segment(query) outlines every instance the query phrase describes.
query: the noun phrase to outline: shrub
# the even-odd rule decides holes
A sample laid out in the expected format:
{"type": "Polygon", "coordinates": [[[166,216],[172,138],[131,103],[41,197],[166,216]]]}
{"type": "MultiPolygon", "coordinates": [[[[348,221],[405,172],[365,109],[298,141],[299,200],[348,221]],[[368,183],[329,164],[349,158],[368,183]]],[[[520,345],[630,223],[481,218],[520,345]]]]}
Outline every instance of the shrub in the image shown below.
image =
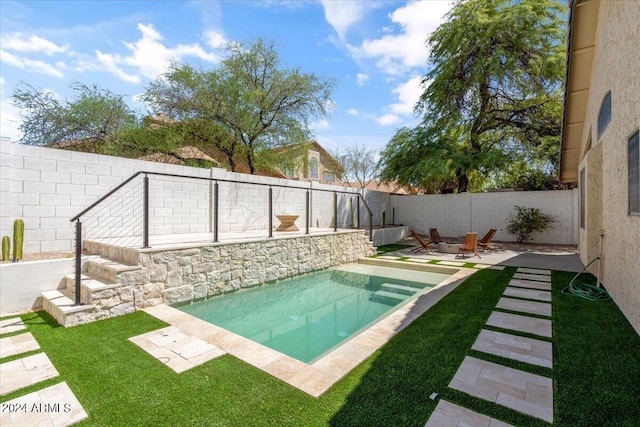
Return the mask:
{"type": "Polygon", "coordinates": [[[521,243],[529,240],[532,233],[537,231],[542,232],[554,221],[553,216],[542,213],[537,208],[528,208],[517,206],[515,206],[516,213],[511,215],[507,221],[507,226],[506,231],[516,237],[516,242],[521,243]]]}

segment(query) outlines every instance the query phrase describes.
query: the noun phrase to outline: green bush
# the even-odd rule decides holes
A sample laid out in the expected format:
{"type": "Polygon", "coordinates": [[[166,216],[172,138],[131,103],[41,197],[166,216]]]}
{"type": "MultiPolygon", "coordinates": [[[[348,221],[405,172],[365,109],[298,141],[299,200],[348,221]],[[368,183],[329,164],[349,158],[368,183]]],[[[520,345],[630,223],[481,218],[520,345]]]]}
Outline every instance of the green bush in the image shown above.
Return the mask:
{"type": "Polygon", "coordinates": [[[537,208],[526,208],[518,206],[515,206],[516,213],[511,215],[507,221],[507,226],[506,231],[516,237],[516,242],[521,243],[529,240],[532,233],[537,231],[542,232],[554,221],[553,216],[542,213],[537,208]]]}

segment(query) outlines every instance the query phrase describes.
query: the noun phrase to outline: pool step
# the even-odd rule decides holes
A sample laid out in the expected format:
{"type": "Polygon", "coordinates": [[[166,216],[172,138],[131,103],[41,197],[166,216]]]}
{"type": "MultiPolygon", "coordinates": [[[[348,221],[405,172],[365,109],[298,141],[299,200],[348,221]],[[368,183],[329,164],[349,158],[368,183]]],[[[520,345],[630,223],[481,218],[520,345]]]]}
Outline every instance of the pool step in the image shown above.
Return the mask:
{"type": "Polygon", "coordinates": [[[421,289],[413,287],[404,285],[389,283],[385,283],[381,285],[382,290],[399,293],[401,294],[412,295],[419,291],[421,289]]]}
{"type": "Polygon", "coordinates": [[[392,301],[396,303],[400,301],[404,301],[409,295],[379,290],[374,293],[373,296],[376,299],[386,299],[392,301]]]}

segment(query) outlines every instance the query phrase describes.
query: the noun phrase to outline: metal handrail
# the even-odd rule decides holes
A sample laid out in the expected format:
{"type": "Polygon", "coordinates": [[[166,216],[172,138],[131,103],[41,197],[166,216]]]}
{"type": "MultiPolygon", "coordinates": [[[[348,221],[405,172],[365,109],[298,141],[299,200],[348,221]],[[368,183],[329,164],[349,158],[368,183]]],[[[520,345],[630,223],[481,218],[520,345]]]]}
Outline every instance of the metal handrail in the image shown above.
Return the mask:
{"type": "MultiPolygon", "coordinates": [[[[358,202],[362,201],[369,214],[369,238],[373,242],[373,214],[362,194],[358,192],[312,188],[310,183],[309,188],[293,186],[282,184],[269,184],[209,177],[204,177],[148,171],[138,171],[108,192],[69,220],[76,223],[75,278],[75,305],[81,305],[81,258],[82,236],[82,223],[80,219],[90,211],[140,175],[144,175],[144,189],[143,248],[149,248],[149,189],[148,176],[153,175],[177,178],[195,179],[214,182],[214,222],[213,226],[214,242],[218,242],[218,182],[222,182],[255,185],[269,187],[269,237],[273,237],[272,230],[272,187],[306,190],[306,207],[305,234],[309,234],[310,191],[330,192],[334,193],[334,231],[337,231],[337,194],[346,194],[358,197],[358,202]]],[[[357,228],[360,229],[360,203],[357,203],[357,228]]]]}

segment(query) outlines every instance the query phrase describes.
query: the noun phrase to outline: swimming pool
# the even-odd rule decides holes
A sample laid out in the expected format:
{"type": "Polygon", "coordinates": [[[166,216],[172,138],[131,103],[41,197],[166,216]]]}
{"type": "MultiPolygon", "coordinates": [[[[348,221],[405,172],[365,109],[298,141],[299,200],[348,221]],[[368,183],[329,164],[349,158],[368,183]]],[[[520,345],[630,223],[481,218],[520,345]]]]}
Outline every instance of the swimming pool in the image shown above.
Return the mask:
{"type": "Polygon", "coordinates": [[[186,305],[176,306],[179,310],[218,326],[306,363],[311,363],[326,353],[449,277],[449,274],[410,270],[354,263],[345,265],[251,289],[186,305]]]}

